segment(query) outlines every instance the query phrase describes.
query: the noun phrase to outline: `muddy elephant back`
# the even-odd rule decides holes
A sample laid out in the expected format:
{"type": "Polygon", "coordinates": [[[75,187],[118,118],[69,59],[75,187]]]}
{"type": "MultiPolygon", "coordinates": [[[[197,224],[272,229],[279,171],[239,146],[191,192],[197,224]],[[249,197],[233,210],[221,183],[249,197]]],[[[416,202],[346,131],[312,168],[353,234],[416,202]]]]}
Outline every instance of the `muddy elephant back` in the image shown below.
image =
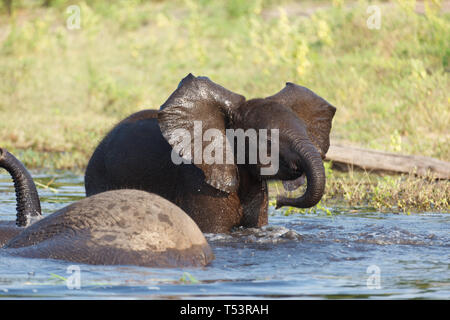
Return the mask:
{"type": "Polygon", "coordinates": [[[23,228],[17,227],[15,223],[15,221],[1,221],[0,224],[0,248],[4,245],[12,238],[18,234],[23,231],[23,228]]]}
{"type": "Polygon", "coordinates": [[[75,262],[91,264],[126,265],[135,265],[155,267],[167,267],[200,266],[207,265],[214,257],[211,249],[202,233],[195,223],[187,214],[174,204],[157,195],[137,190],[115,190],[98,194],[79,201],[35,223],[13,239],[4,247],[12,254],[28,257],[61,259],[75,262]]]}

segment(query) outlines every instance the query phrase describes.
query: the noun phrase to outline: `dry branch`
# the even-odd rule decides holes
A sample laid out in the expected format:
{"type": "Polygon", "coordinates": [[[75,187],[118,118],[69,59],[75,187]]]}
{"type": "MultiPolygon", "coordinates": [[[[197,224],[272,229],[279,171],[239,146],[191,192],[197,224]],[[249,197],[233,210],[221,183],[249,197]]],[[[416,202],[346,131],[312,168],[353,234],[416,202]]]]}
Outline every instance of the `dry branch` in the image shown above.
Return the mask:
{"type": "Polygon", "coordinates": [[[420,176],[426,176],[430,173],[435,177],[439,179],[450,179],[450,163],[448,162],[428,157],[421,156],[405,155],[387,152],[340,145],[339,143],[333,143],[330,147],[325,159],[331,161],[339,167],[355,167],[370,171],[394,172],[399,173],[414,173],[420,176]]]}

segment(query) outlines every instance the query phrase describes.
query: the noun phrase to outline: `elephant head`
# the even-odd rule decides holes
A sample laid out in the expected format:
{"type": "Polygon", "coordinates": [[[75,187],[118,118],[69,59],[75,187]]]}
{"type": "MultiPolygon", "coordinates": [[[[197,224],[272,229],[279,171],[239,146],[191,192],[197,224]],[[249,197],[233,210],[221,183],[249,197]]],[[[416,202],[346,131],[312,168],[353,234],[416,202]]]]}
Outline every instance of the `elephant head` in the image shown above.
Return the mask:
{"type": "Polygon", "coordinates": [[[325,174],[322,160],[329,148],[329,137],[332,121],[336,108],[307,88],[288,82],[285,88],[276,94],[267,98],[246,100],[244,96],[232,92],[204,77],[196,77],[189,73],[180,83],[175,91],[161,107],[157,117],[162,134],[176,152],[187,161],[192,162],[203,171],[207,183],[215,188],[228,193],[235,192],[239,189],[239,170],[249,170],[253,176],[266,180],[281,180],[287,190],[298,188],[306,175],[307,185],[305,193],[298,198],[278,197],[277,207],[288,205],[303,208],[311,207],[319,202],[324,192],[325,184],[325,174]],[[268,169],[268,165],[262,161],[260,150],[267,141],[267,155],[277,160],[277,170],[263,174],[262,168],[268,169]],[[245,161],[235,152],[236,132],[241,129],[245,134],[245,161]],[[252,148],[249,130],[253,130],[257,137],[256,148],[252,148]],[[210,150],[213,160],[202,158],[202,149],[205,156],[210,150]],[[234,135],[230,135],[230,130],[234,130],[234,135]],[[206,136],[201,137],[203,131],[206,136]],[[252,162],[252,158],[258,161],[252,162]],[[224,161],[231,159],[235,161],[224,161]]]}

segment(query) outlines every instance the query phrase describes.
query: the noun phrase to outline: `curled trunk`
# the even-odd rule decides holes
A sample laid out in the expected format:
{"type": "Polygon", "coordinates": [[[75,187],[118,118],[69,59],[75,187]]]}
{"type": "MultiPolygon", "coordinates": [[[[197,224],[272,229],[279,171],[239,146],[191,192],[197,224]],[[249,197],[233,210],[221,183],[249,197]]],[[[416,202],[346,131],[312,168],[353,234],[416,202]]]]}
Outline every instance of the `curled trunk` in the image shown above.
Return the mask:
{"type": "Polygon", "coordinates": [[[30,221],[30,217],[37,217],[41,216],[41,210],[39,196],[35,185],[31,176],[22,163],[6,150],[7,149],[0,148],[0,167],[6,169],[13,179],[16,194],[17,206],[17,212],[16,225],[20,227],[24,227],[28,225],[30,221]]]}
{"type": "Polygon", "coordinates": [[[277,197],[277,208],[284,206],[289,206],[301,208],[307,208],[315,206],[319,202],[323,195],[325,188],[325,172],[321,156],[320,154],[311,142],[303,139],[304,140],[297,140],[294,145],[294,148],[299,155],[299,163],[305,174],[307,179],[307,187],[305,192],[302,196],[295,198],[284,197],[282,196],[277,197]]]}

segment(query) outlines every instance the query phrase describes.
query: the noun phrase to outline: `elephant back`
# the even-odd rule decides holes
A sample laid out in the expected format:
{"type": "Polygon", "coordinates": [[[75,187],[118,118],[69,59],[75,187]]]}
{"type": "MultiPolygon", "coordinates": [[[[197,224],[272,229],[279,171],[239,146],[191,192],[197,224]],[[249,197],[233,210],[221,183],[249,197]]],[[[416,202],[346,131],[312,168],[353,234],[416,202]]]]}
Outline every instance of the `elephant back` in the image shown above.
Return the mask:
{"type": "Polygon", "coordinates": [[[181,209],[167,200],[155,194],[137,190],[115,190],[101,193],[84,199],[66,207],[47,217],[37,222],[9,241],[5,247],[11,254],[28,257],[43,258],[52,258],[90,264],[110,264],[136,265],[156,267],[202,266],[207,264],[214,258],[212,251],[200,230],[193,220],[181,209]]]}

